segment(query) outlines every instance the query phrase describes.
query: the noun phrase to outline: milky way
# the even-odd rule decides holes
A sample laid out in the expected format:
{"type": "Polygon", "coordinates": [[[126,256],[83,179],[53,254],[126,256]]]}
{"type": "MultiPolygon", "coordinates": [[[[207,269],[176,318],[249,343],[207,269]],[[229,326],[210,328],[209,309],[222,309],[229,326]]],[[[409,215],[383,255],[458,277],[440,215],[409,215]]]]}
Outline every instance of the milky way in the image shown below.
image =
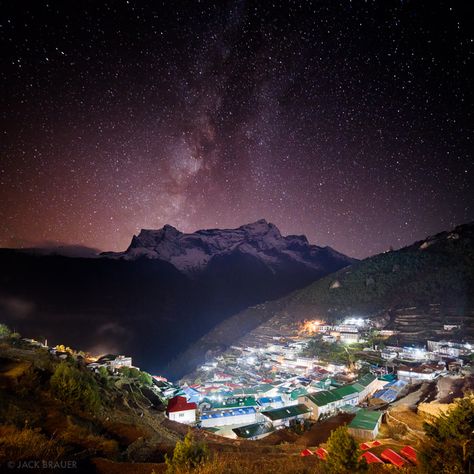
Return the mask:
{"type": "Polygon", "coordinates": [[[167,223],[187,232],[200,228],[233,227],[262,218],[275,223],[283,233],[306,234],[310,241],[360,257],[403,245],[474,218],[472,149],[473,131],[473,78],[470,72],[474,50],[472,13],[462,2],[424,1],[360,2],[340,1],[136,2],[131,0],[108,2],[2,2],[0,35],[4,50],[1,72],[0,246],[26,246],[49,241],[80,244],[108,250],[123,250],[139,228],[158,228],[167,223]]]}

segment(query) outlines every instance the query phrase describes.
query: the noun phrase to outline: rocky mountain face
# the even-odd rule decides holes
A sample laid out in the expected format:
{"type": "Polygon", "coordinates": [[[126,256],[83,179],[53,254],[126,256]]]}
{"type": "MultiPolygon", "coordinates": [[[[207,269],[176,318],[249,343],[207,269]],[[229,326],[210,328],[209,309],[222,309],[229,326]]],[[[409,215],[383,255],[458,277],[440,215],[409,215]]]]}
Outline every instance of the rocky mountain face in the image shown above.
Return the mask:
{"type": "Polygon", "coordinates": [[[282,236],[275,226],[263,220],[231,230],[203,230],[187,235],[169,226],[155,231],[143,231],[133,238],[128,250],[121,253],[105,253],[99,258],[74,258],[58,255],[29,254],[22,251],[0,249],[0,320],[27,336],[47,338],[50,344],[63,344],[87,349],[97,354],[110,352],[130,354],[137,365],[151,372],[176,377],[203,359],[204,353],[198,353],[183,366],[169,364],[176,356],[222,321],[247,307],[285,295],[355,261],[329,248],[310,245],[304,236],[282,236]]]}
{"type": "Polygon", "coordinates": [[[287,265],[300,266],[319,272],[324,272],[328,266],[345,266],[355,261],[329,247],[320,247],[310,244],[305,236],[292,235],[283,237],[275,225],[263,219],[234,229],[220,229],[200,230],[190,234],[183,233],[168,224],[158,230],[143,230],[133,238],[126,252],[106,252],[101,255],[105,257],[132,260],[141,258],[158,259],[170,263],[178,270],[188,275],[198,275],[205,271],[217,261],[222,261],[227,258],[247,256],[258,261],[272,271],[277,272],[287,265]]]}
{"type": "Polygon", "coordinates": [[[330,322],[352,316],[373,318],[384,328],[400,331],[393,342],[403,344],[422,343],[428,338],[459,338],[474,341],[474,222],[424,239],[400,250],[387,252],[365,259],[318,280],[306,287],[281,298],[251,307],[225,320],[197,342],[175,361],[178,365],[193,357],[194,352],[211,354],[223,351],[240,337],[239,344],[259,345],[280,335],[289,335],[297,329],[300,322],[306,319],[324,319],[330,322]],[[443,325],[452,325],[460,328],[446,333],[443,325]]]}

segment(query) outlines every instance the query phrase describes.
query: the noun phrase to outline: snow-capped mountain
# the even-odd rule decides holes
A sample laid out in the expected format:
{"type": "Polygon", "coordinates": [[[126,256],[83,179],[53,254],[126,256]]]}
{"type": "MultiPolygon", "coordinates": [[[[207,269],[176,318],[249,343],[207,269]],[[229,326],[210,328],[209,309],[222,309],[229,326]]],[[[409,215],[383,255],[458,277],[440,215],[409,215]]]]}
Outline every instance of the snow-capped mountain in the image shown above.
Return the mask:
{"type": "Polygon", "coordinates": [[[11,249],[0,249],[0,315],[3,322],[26,334],[38,334],[73,347],[85,346],[95,353],[117,352],[131,355],[139,366],[147,370],[177,378],[195,367],[187,366],[199,362],[204,353],[186,361],[186,365],[176,369],[169,365],[176,356],[225,319],[251,306],[286,295],[352,263],[351,259],[332,250],[311,245],[304,236],[282,236],[275,226],[263,220],[231,230],[201,230],[187,235],[168,225],[159,230],[144,230],[134,237],[128,249],[121,253],[107,253],[95,258],[34,253],[11,249]]]}
{"type": "Polygon", "coordinates": [[[158,259],[170,263],[185,274],[197,274],[208,268],[212,261],[217,259],[221,260],[227,256],[238,255],[249,257],[257,260],[276,272],[282,265],[292,264],[318,271],[327,271],[327,267],[336,267],[340,268],[354,262],[351,258],[337,252],[329,247],[320,247],[310,244],[305,236],[292,235],[282,236],[278,228],[273,224],[263,219],[234,229],[220,229],[200,230],[193,233],[183,233],[168,224],[158,230],[141,230],[137,236],[133,236],[130,246],[125,252],[108,252],[101,254],[106,257],[134,260],[139,258],[158,259]]]}

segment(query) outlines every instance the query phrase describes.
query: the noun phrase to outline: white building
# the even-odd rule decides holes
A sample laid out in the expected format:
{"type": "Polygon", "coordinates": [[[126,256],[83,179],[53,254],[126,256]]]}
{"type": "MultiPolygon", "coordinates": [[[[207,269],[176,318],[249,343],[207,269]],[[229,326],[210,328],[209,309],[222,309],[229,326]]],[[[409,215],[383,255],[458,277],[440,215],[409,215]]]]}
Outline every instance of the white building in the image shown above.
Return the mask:
{"type": "Polygon", "coordinates": [[[177,396],[169,400],[168,405],[166,410],[166,414],[170,420],[186,424],[194,424],[196,421],[196,415],[197,405],[194,403],[188,403],[185,397],[177,396]]]}
{"type": "Polygon", "coordinates": [[[397,375],[399,379],[411,383],[425,381],[432,381],[437,377],[445,370],[444,367],[438,366],[424,365],[420,365],[422,366],[414,367],[400,366],[397,370],[397,375]]]}
{"type": "Polygon", "coordinates": [[[229,425],[235,426],[252,424],[257,421],[257,410],[253,407],[244,407],[228,410],[215,410],[201,413],[201,425],[203,428],[224,426],[229,425]]]}
{"type": "Polygon", "coordinates": [[[132,358],[130,357],[125,356],[121,355],[119,355],[114,359],[109,361],[108,365],[113,369],[118,369],[124,367],[133,367],[132,362],[132,358]]]}

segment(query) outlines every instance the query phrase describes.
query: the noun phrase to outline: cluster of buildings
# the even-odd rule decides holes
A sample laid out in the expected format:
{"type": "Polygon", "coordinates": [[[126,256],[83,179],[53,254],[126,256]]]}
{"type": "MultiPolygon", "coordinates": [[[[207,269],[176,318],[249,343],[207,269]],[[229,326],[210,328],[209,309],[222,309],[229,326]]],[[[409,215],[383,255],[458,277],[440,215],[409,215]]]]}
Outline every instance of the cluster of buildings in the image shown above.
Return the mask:
{"type": "MultiPolygon", "coordinates": [[[[235,345],[225,352],[200,366],[191,378],[179,385],[173,384],[161,378],[154,378],[165,404],[168,400],[167,416],[172,420],[190,424],[226,437],[252,439],[259,439],[280,428],[313,423],[341,412],[348,412],[356,415],[349,427],[359,438],[371,439],[377,435],[385,407],[407,393],[408,384],[433,380],[453,369],[453,364],[462,364],[460,357],[474,353],[468,344],[429,341],[426,348],[388,346],[381,348],[361,347],[361,360],[366,356],[379,359],[378,366],[367,362],[357,364],[358,370],[365,366],[369,371],[358,378],[352,368],[301,355],[314,334],[320,334],[324,341],[345,344],[364,341],[373,329],[367,320],[354,318],[337,325],[329,325],[319,321],[305,322],[296,335],[268,336],[258,344],[241,346],[235,345]]],[[[385,334],[378,330],[378,336],[392,336],[393,330],[385,334]]]]}
{"type": "MultiPolygon", "coordinates": [[[[259,439],[278,429],[317,421],[343,411],[355,412],[368,404],[368,398],[393,380],[368,373],[358,378],[346,366],[326,363],[301,355],[310,338],[306,336],[285,338],[274,338],[264,347],[233,346],[225,353],[202,365],[192,379],[180,385],[170,383],[162,378],[154,377],[155,384],[159,389],[164,400],[169,399],[166,414],[172,420],[190,424],[232,438],[259,439]]],[[[351,330],[353,325],[347,325],[351,330]]]]}
{"type": "Polygon", "coordinates": [[[303,323],[301,331],[307,334],[320,334],[324,342],[339,342],[349,344],[353,343],[364,342],[367,331],[370,326],[370,321],[362,318],[348,318],[342,324],[330,325],[318,320],[306,321],[303,323]]]}
{"type": "MultiPolygon", "coordinates": [[[[304,424],[306,420],[314,422],[342,411],[356,412],[376,392],[390,382],[369,373],[344,386],[328,377],[315,381],[299,377],[300,387],[293,386],[289,391],[286,383],[268,383],[250,387],[230,390],[223,384],[220,391],[212,394],[203,395],[197,386],[184,386],[168,402],[166,413],[170,420],[193,425],[232,438],[259,439],[280,428],[304,424]]],[[[173,384],[161,382],[162,389],[169,390],[173,384]]],[[[381,418],[383,412],[377,412],[381,418]]]]}
{"type": "Polygon", "coordinates": [[[95,361],[88,364],[87,367],[95,371],[102,367],[109,369],[113,372],[121,368],[126,367],[131,368],[135,368],[132,363],[132,358],[128,356],[108,354],[104,356],[100,357],[95,361]]]}

